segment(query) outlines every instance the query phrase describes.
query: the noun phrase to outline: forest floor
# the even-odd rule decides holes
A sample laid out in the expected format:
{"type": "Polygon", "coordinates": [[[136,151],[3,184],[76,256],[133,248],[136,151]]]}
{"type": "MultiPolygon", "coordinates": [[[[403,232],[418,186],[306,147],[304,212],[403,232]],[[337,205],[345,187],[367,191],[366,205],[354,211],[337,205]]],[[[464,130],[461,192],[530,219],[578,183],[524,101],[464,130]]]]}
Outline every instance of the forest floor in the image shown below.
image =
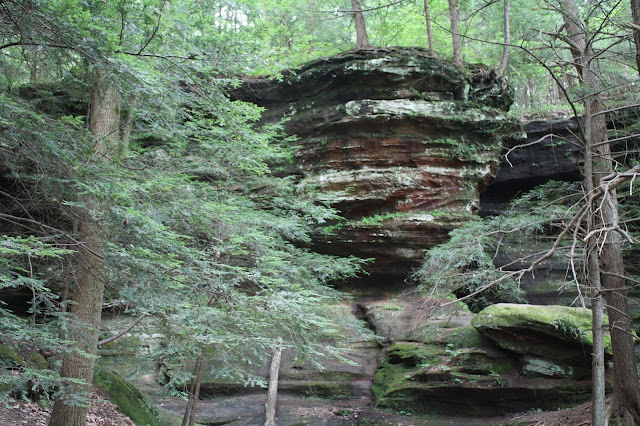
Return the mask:
{"type": "MultiPolygon", "coordinates": [[[[447,425],[468,426],[500,425],[507,426],[583,426],[591,424],[590,402],[569,409],[554,411],[543,411],[506,415],[498,417],[463,417],[404,415],[399,413],[376,408],[364,400],[335,400],[330,403],[325,400],[310,398],[303,398],[285,394],[278,395],[277,410],[277,425],[282,426],[300,425],[323,426],[371,425],[392,426],[443,426],[447,425]]],[[[246,395],[199,402],[198,407],[199,419],[205,424],[250,425],[262,426],[264,419],[264,402],[267,396],[254,393],[246,395]]],[[[176,413],[184,412],[184,401],[167,400],[158,405],[176,413]]]]}
{"type": "MultiPolygon", "coordinates": [[[[19,401],[14,399],[10,399],[0,403],[0,424],[3,426],[36,426],[47,425],[52,410],[37,403],[26,401],[19,401]]],[[[106,400],[106,395],[100,387],[94,387],[94,391],[91,397],[92,403],[87,418],[87,426],[135,426],[135,423],[128,417],[120,411],[116,405],[106,400]]]]}
{"type": "MultiPolygon", "coordinates": [[[[296,424],[323,425],[391,425],[395,426],[442,425],[499,425],[574,426],[590,425],[590,402],[565,410],[542,412],[535,412],[498,418],[425,418],[405,416],[375,409],[367,406],[351,407],[341,406],[339,403],[332,407],[308,406],[299,405],[293,410],[291,404],[296,402],[283,399],[284,405],[290,405],[283,424],[288,424],[292,420],[289,416],[297,417],[296,424]]],[[[10,400],[5,404],[0,404],[0,425],[5,426],[43,426],[47,424],[51,411],[34,402],[10,400]]],[[[87,426],[134,426],[136,425],[113,404],[104,399],[104,394],[99,388],[95,388],[92,405],[87,418],[87,426]]],[[[250,424],[240,421],[231,424],[250,424]]]]}

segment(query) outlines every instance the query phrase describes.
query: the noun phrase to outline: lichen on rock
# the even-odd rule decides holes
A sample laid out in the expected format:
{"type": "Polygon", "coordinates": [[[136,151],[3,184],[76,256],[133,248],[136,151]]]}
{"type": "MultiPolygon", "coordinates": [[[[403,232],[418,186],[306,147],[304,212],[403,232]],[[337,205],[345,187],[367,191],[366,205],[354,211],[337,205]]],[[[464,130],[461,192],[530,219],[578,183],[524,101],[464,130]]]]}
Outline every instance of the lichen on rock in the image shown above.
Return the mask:
{"type": "Polygon", "coordinates": [[[328,235],[320,233],[314,239],[315,250],[336,255],[357,255],[376,259],[370,267],[372,285],[399,285],[421,261],[423,251],[447,239],[448,232],[461,224],[456,215],[477,211],[479,194],[495,178],[503,146],[524,138],[519,122],[505,114],[512,100],[508,87],[489,73],[482,73],[479,66],[472,67],[474,72],[465,75],[449,62],[431,58],[422,49],[398,49],[366,52],[351,52],[309,63],[293,73],[283,75],[282,81],[253,79],[234,91],[236,98],[256,103],[266,108],[265,121],[275,121],[287,116],[286,131],[298,136],[295,164],[299,177],[298,191],[301,195],[336,207],[350,223],[328,235]],[[450,214],[439,216],[437,221],[408,221],[399,215],[377,224],[365,224],[360,220],[365,217],[403,213],[423,216],[435,210],[450,214]]]}

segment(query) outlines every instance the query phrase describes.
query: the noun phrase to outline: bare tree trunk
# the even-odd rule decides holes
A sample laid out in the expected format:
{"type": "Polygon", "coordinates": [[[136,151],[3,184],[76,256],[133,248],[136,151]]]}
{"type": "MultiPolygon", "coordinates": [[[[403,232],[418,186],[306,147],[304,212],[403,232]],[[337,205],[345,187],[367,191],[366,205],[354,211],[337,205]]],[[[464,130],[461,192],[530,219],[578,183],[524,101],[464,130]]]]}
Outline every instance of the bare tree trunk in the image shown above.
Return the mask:
{"type": "Polygon", "coordinates": [[[282,339],[278,338],[275,346],[270,368],[267,401],[265,407],[266,409],[265,422],[264,426],[276,426],[275,416],[278,385],[279,367],[280,369],[282,346],[282,339]]]}
{"type": "MultiPolygon", "coordinates": [[[[585,262],[587,266],[587,281],[591,289],[592,305],[592,332],[593,342],[592,365],[592,426],[606,426],[606,412],[605,399],[606,395],[604,359],[604,305],[600,275],[601,275],[596,237],[594,236],[586,241],[585,262]]],[[[584,132],[585,140],[585,163],[584,178],[586,193],[586,198],[594,192],[593,147],[594,123],[591,102],[585,102],[585,128],[584,132]]],[[[587,229],[589,233],[596,228],[596,218],[592,204],[587,221],[587,229]]]]}
{"type": "MultiPolygon", "coordinates": [[[[70,312],[72,317],[67,338],[75,342],[79,351],[72,351],[64,356],[61,372],[62,377],[82,381],[86,384],[71,384],[75,391],[88,391],[92,382],[101,316],[104,287],[104,251],[102,234],[99,226],[93,221],[88,211],[79,212],[78,238],[83,244],[78,247],[76,279],[74,285],[70,312]]],[[[109,161],[111,152],[117,148],[119,121],[120,97],[113,85],[107,83],[103,74],[99,72],[96,77],[96,87],[92,90],[91,101],[90,128],[95,138],[95,155],[105,162],[109,161]]],[[[56,426],[76,426],[85,425],[88,407],[67,403],[62,397],[55,401],[50,419],[48,424],[56,426]]],[[[96,200],[84,199],[88,207],[95,206],[96,200]]]]}
{"type": "MultiPolygon", "coordinates": [[[[616,230],[607,233],[601,252],[602,270],[602,285],[605,290],[613,353],[614,377],[614,405],[620,410],[623,417],[631,416],[640,424],[640,392],[635,355],[635,344],[633,340],[631,318],[626,287],[625,272],[622,250],[623,241],[620,234],[616,230]]],[[[610,193],[605,193],[601,213],[604,228],[610,228],[618,225],[618,210],[615,190],[610,193]]],[[[603,156],[601,176],[612,172],[611,159],[608,144],[599,147],[596,151],[599,156],[603,156]]]]}
{"type": "Polygon", "coordinates": [[[428,42],[429,56],[431,57],[435,57],[435,51],[431,21],[430,13],[429,0],[424,0],[424,4],[425,16],[426,26],[428,42]]]}
{"type": "Polygon", "coordinates": [[[504,0],[504,43],[502,55],[500,63],[498,67],[497,72],[498,77],[503,77],[508,65],[509,59],[509,49],[511,41],[510,28],[510,0],[504,0]]]}
{"type": "Polygon", "coordinates": [[[589,246],[591,251],[587,251],[588,261],[588,272],[590,284],[592,290],[591,294],[592,300],[592,334],[593,338],[592,369],[592,426],[606,426],[606,407],[605,403],[606,391],[605,369],[604,356],[605,358],[604,339],[604,303],[601,290],[600,273],[597,256],[597,248],[595,242],[589,246]]]}
{"type": "Polygon", "coordinates": [[[635,47],[636,47],[636,63],[638,70],[639,75],[640,73],[640,0],[631,0],[632,22],[634,26],[633,31],[635,47]]]}
{"type": "MultiPolygon", "coordinates": [[[[601,221],[600,226],[605,229],[614,229],[605,234],[600,253],[601,267],[601,282],[605,295],[609,317],[613,354],[614,376],[614,408],[625,418],[632,416],[636,422],[640,422],[640,389],[635,358],[635,347],[633,339],[628,301],[624,276],[625,272],[622,254],[622,239],[620,233],[613,228],[618,225],[618,209],[615,191],[605,192],[598,215],[601,221]]],[[[610,144],[604,143],[607,139],[605,115],[601,113],[606,110],[601,98],[593,66],[593,54],[591,45],[587,41],[589,37],[587,23],[581,24],[575,0],[560,0],[560,5],[563,12],[566,31],[571,43],[572,54],[583,83],[590,94],[584,100],[586,116],[584,121],[590,125],[586,128],[585,149],[595,151],[585,153],[592,155],[594,185],[598,185],[601,178],[613,172],[610,144]]]]}
{"type": "Polygon", "coordinates": [[[356,29],[356,35],[357,39],[356,48],[359,49],[368,49],[372,48],[371,44],[369,43],[368,36],[365,24],[364,16],[361,7],[360,0],[351,0],[352,10],[353,10],[356,29]]]}
{"type": "Polygon", "coordinates": [[[457,8],[457,0],[448,0],[449,5],[450,23],[450,27],[452,35],[453,51],[453,61],[456,66],[461,70],[463,69],[462,54],[461,45],[461,40],[459,30],[459,20],[457,8]]]}
{"type": "Polygon", "coordinates": [[[203,373],[204,363],[208,346],[206,344],[203,348],[201,353],[197,359],[194,367],[193,378],[189,390],[189,397],[182,423],[182,426],[194,426],[196,417],[196,413],[197,403],[199,399],[199,394],[203,373]]]}

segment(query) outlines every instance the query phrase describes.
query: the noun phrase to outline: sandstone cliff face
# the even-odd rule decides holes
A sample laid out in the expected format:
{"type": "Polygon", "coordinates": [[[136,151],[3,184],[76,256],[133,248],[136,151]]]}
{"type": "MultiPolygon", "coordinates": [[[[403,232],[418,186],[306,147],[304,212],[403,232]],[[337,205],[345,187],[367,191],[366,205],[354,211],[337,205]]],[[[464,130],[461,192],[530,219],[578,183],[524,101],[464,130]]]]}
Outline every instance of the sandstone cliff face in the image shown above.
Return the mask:
{"type": "Polygon", "coordinates": [[[324,233],[319,233],[314,243],[316,250],[337,255],[352,255],[374,258],[367,281],[369,285],[376,283],[386,286],[402,282],[422,259],[424,250],[444,241],[449,231],[478,210],[479,195],[493,180],[500,164],[499,155],[503,146],[523,137],[521,127],[504,113],[511,101],[510,95],[491,74],[478,67],[467,78],[450,64],[428,57],[423,51],[413,49],[372,52],[354,52],[314,62],[279,82],[260,80],[249,82],[235,93],[236,97],[267,107],[266,119],[271,121],[287,116],[286,131],[298,136],[296,162],[299,192],[339,209],[348,222],[334,225],[324,233]]]}

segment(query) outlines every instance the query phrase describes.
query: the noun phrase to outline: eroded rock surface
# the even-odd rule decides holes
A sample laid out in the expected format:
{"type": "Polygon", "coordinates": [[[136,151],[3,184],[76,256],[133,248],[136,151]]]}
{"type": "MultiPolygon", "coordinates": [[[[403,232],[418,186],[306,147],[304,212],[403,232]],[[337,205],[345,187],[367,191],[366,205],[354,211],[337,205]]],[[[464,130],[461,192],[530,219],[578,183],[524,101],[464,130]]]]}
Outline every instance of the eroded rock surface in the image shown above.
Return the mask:
{"type": "Polygon", "coordinates": [[[336,225],[325,234],[319,233],[315,241],[316,249],[325,253],[375,258],[367,285],[388,286],[403,282],[422,259],[424,250],[446,240],[448,232],[477,210],[480,192],[495,178],[503,145],[510,145],[524,136],[520,126],[504,112],[511,102],[510,92],[491,74],[478,67],[468,75],[461,74],[452,64],[428,57],[424,51],[413,49],[396,49],[373,52],[353,52],[311,63],[295,73],[285,75],[282,81],[251,80],[234,93],[239,98],[267,107],[266,121],[287,117],[286,132],[298,135],[298,149],[295,162],[300,178],[298,189],[301,194],[336,206],[350,222],[336,225]]]}
{"type": "Polygon", "coordinates": [[[415,303],[397,303],[393,305],[381,305],[393,314],[380,315],[378,309],[370,309],[376,329],[389,330],[389,345],[375,375],[373,388],[378,406],[423,414],[489,416],[535,408],[552,409],[581,402],[590,398],[591,384],[589,379],[590,353],[591,347],[589,339],[591,324],[589,311],[576,308],[500,304],[491,306],[478,314],[450,311],[423,317],[416,322],[415,303]]]}

